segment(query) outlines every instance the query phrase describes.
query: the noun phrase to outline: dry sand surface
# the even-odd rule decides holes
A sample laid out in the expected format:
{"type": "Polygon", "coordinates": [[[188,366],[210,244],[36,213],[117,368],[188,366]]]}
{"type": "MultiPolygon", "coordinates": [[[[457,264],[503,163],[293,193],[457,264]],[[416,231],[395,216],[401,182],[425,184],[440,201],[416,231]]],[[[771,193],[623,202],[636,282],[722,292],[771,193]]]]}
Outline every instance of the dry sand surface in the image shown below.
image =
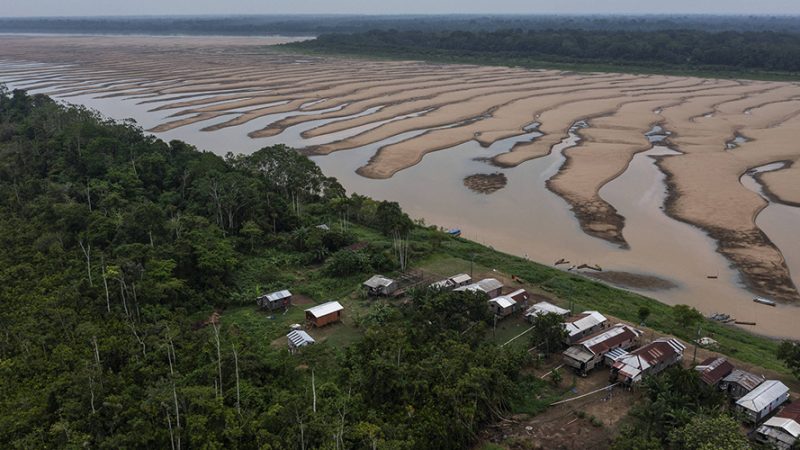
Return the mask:
{"type": "Polygon", "coordinates": [[[370,61],[293,55],[268,48],[282,40],[274,38],[0,37],[0,80],[64,96],[120,96],[169,113],[170,117],[151,130],[158,133],[198,123],[207,132],[245,124],[280,113],[285,114],[249,133],[251,137],[277,136],[288,128],[308,123],[301,136],[323,142],[303,150],[308,153],[325,154],[377,144],[381,145],[358,173],[369,178],[387,178],[422,161],[426,154],[472,141],[487,147],[501,139],[524,135],[534,125],[543,135],[514,145],[509,151],[493,156],[493,165],[510,168],[549,154],[578,121],[589,125],[577,131],[582,142],[565,151],[566,162],[548,182],[548,188],[566,200],[586,233],[625,247],[624,218],[599,195],[600,188],[624,172],[634,155],[652,147],[645,134],[656,124],[670,133],[668,144],[682,154],[660,157],[659,166],[667,175],[670,192],[665,212],[674,218],[698,226],[718,242],[718,250],[740,269],[748,286],[757,293],[787,301],[800,300],[781,252],[755,224],[755,217],[766,205],[765,200],[739,183],[741,175],[752,168],[780,160],[787,163],[784,169],[758,175],[770,199],[796,206],[800,205],[800,149],[796,140],[800,124],[800,87],[796,83],[744,81],[616,74],[582,74],[512,68],[430,64],[410,61],[370,61]],[[740,136],[746,140],[733,147],[726,145],[740,136]],[[404,138],[381,143],[402,134],[404,138]]]}

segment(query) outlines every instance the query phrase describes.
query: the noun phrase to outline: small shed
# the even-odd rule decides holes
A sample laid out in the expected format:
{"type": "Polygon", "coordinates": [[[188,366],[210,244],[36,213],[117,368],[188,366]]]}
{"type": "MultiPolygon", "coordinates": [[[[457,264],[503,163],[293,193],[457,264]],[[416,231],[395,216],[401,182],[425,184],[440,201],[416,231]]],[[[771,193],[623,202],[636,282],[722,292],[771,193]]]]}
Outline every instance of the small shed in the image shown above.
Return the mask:
{"type": "Polygon", "coordinates": [[[512,314],[518,310],[519,306],[518,302],[509,296],[498,296],[488,301],[490,311],[496,315],[500,317],[506,317],[512,314]]]}
{"type": "Polygon", "coordinates": [[[568,333],[567,344],[576,342],[584,337],[596,332],[602,329],[607,320],[603,315],[596,311],[586,311],[582,313],[565,319],[564,326],[568,333]]]}
{"type": "Polygon", "coordinates": [[[503,287],[503,284],[498,280],[494,278],[486,278],[488,279],[483,279],[477,282],[456,288],[455,291],[483,292],[491,299],[500,295],[503,287]]]}
{"type": "Polygon", "coordinates": [[[307,323],[316,327],[321,327],[334,322],[341,320],[341,315],[344,308],[338,301],[331,301],[305,310],[306,319],[307,323]]]}
{"type": "Polygon", "coordinates": [[[699,372],[700,378],[705,384],[712,386],[716,386],[723,378],[727,376],[733,371],[734,367],[726,358],[720,357],[709,357],[696,366],[695,369],[699,372]]]}
{"type": "Polygon", "coordinates": [[[753,390],[766,379],[762,377],[739,369],[734,369],[731,373],[723,378],[719,385],[721,390],[725,391],[733,400],[737,400],[753,390]]]}
{"type": "Polygon", "coordinates": [[[288,346],[290,353],[294,354],[298,352],[300,348],[309,345],[314,344],[315,340],[306,332],[302,330],[292,330],[288,335],[287,333],[288,346]]]}
{"type": "Polygon", "coordinates": [[[284,309],[291,305],[292,295],[289,290],[281,290],[258,297],[256,301],[261,308],[269,310],[284,309]]]}
{"type": "Polygon", "coordinates": [[[545,301],[543,301],[533,305],[526,310],[525,316],[527,320],[532,322],[535,317],[542,314],[553,313],[557,314],[561,316],[565,316],[569,315],[569,310],[562,308],[545,301]]]}
{"type": "Polygon", "coordinates": [[[471,277],[467,274],[462,273],[453,276],[446,279],[435,282],[429,285],[429,288],[436,289],[453,289],[467,285],[471,282],[471,277]]]}
{"type": "Polygon", "coordinates": [[[800,403],[792,403],[780,409],[776,414],[761,425],[756,431],[755,439],[762,443],[781,450],[790,450],[800,439],[800,403]]]}
{"type": "Polygon", "coordinates": [[[464,286],[470,283],[471,283],[472,279],[470,275],[463,273],[452,276],[450,279],[453,283],[455,287],[459,287],[464,286]]]}
{"type": "Polygon", "coordinates": [[[740,412],[752,423],[757,423],[768,416],[772,412],[789,399],[789,388],[781,382],[777,380],[766,380],[757,387],[736,402],[736,410],[740,412]]]}
{"type": "Polygon", "coordinates": [[[389,296],[397,290],[399,286],[396,281],[381,275],[375,275],[363,283],[363,285],[366,289],[368,294],[374,296],[389,296]]]}

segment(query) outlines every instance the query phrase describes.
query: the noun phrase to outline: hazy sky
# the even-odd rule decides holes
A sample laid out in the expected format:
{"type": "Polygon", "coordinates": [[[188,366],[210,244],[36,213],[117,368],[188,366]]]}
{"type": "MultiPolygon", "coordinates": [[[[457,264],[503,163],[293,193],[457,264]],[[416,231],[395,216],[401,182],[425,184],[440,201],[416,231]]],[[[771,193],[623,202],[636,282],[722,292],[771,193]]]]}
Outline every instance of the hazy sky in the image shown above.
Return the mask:
{"type": "Polygon", "coordinates": [[[0,0],[0,16],[117,15],[204,14],[276,14],[309,13],[369,14],[428,13],[602,13],[608,14],[621,13],[646,14],[684,13],[751,14],[800,15],[800,0],[584,0],[494,0],[490,2],[473,0],[230,0],[0,0]]]}

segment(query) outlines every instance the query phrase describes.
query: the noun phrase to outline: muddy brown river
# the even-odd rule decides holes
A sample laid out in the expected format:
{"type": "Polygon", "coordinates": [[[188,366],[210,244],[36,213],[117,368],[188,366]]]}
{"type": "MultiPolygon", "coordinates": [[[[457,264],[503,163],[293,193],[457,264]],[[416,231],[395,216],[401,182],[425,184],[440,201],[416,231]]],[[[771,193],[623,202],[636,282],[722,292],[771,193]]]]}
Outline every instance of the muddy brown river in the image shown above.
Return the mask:
{"type": "MultiPolygon", "coordinates": [[[[536,142],[542,135],[535,126],[527,127],[516,136],[499,139],[487,147],[471,141],[426,155],[421,162],[384,179],[365,178],[356,173],[380,148],[419,136],[428,130],[409,131],[362,147],[311,157],[327,175],[336,177],[348,191],[399,202],[412,217],[424,219],[426,223],[462,229],[463,237],[551,266],[558,259],[568,260],[563,269],[582,264],[599,265],[605,270],[657,278],[673,283],[670,289],[622,286],[670,304],[690,304],[706,314],[718,312],[734,315],[736,319],[758,323],[749,330],[771,336],[800,338],[800,328],[796,324],[800,311],[795,306],[781,305],[775,308],[754,303],[737,270],[716,249],[716,242],[697,227],[669,218],[663,211],[666,195],[665,176],[656,164],[656,158],[670,159],[679,153],[652,138],[653,148],[636,154],[623,174],[604,184],[598,195],[626,219],[623,233],[628,249],[585,234],[566,201],[547,189],[545,182],[557,173],[566,160],[562,151],[581,143],[580,128],[593,126],[590,121],[574,123],[568,134],[545,155],[511,168],[499,168],[485,162],[519,144],[536,142]],[[463,185],[463,178],[477,174],[499,173],[505,174],[507,185],[490,194],[475,193],[463,185]]],[[[230,152],[250,153],[264,146],[281,143],[299,148],[339,141],[396,120],[406,119],[423,113],[410,114],[304,140],[303,132],[326,124],[372,114],[383,107],[376,106],[360,113],[340,118],[306,122],[286,129],[275,137],[252,139],[247,134],[287,117],[337,110],[297,110],[267,115],[242,125],[207,132],[202,129],[231,119],[225,115],[155,134],[164,140],[179,139],[221,155],[230,152]]],[[[756,223],[781,252],[795,284],[800,286],[800,208],[775,203],[770,202],[757,216],[756,223]]],[[[151,111],[159,102],[143,104],[128,97],[98,98],[97,94],[55,97],[68,102],[87,106],[115,119],[134,118],[145,130],[163,123],[174,110],[151,111]]],[[[761,196],[762,186],[750,175],[743,175],[740,183],[761,196]]],[[[29,81],[11,83],[9,87],[23,87],[37,81],[33,75],[29,81]]],[[[5,62],[0,69],[20,66],[5,62]]]]}

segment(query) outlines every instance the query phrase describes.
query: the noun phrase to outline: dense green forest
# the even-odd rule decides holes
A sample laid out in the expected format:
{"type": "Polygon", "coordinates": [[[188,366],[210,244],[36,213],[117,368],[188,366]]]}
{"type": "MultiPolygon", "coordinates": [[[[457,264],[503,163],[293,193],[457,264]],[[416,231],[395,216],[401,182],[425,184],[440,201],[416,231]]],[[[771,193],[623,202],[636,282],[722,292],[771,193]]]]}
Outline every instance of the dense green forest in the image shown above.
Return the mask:
{"type": "Polygon", "coordinates": [[[60,17],[0,18],[0,32],[29,33],[128,34],[148,34],[163,35],[178,34],[201,35],[317,35],[325,33],[349,33],[373,30],[429,31],[465,31],[480,32],[512,29],[527,30],[555,30],[560,29],[638,31],[671,30],[697,30],[709,32],[734,31],[764,31],[800,33],[800,18],[791,16],[680,15],[500,15],[455,14],[445,15],[309,15],[162,16],[120,17],[60,17]]]}
{"type": "MultiPolygon", "coordinates": [[[[279,325],[271,334],[258,335],[228,319],[229,310],[241,304],[255,311],[254,297],[265,289],[296,288],[322,301],[352,287],[366,271],[391,267],[391,240],[355,252],[341,249],[357,240],[354,232],[316,228],[323,221],[340,221],[345,207],[353,225],[377,234],[408,233],[413,225],[396,204],[346,196],[336,180],[324,177],[311,161],[284,147],[267,148],[248,156],[222,158],[176,141],[166,143],[146,135],[132,123],[112,123],[85,109],[60,106],[46,97],[15,92],[0,95],[0,280],[2,338],[0,344],[0,438],[6,448],[375,448],[462,448],[474,440],[477,428],[508,408],[518,389],[516,383],[525,352],[490,348],[483,338],[489,318],[484,299],[473,295],[418,293],[406,308],[381,309],[360,321],[359,339],[350,346],[315,345],[295,357],[287,354],[284,337],[276,347],[269,341],[288,332],[279,325]]],[[[256,321],[271,322],[269,315],[252,313],[256,321]]],[[[415,242],[409,253],[425,253],[415,242]]],[[[423,228],[417,241],[429,240],[423,228]]]]}
{"type": "Polygon", "coordinates": [[[718,32],[685,29],[640,31],[618,30],[553,29],[543,30],[505,29],[494,31],[460,30],[456,31],[376,30],[359,33],[324,34],[314,40],[285,44],[289,48],[328,54],[334,53],[395,58],[412,58],[445,62],[458,62],[535,67],[571,67],[593,69],[641,70],[648,72],[681,72],[742,75],[765,75],[772,74],[794,79],[800,71],[800,35],[791,33],[726,31],[718,32]]]}
{"type": "MultiPolygon", "coordinates": [[[[536,364],[527,351],[549,333],[538,329],[514,345],[500,346],[519,329],[500,330],[497,340],[485,298],[475,294],[413,290],[404,300],[374,300],[358,295],[359,283],[375,272],[396,272],[399,250],[416,265],[449,273],[461,262],[480,271],[512,273],[577,310],[596,309],[628,321],[644,321],[651,328],[690,340],[703,316],[685,306],[678,308],[492,250],[412,221],[396,204],[347,193],[311,161],[284,146],[267,147],[252,154],[221,157],[177,141],[166,143],[142,132],[133,122],[112,122],[85,108],[62,106],[44,96],[0,90],[0,323],[0,440],[5,448],[307,448],[458,449],[475,445],[484,426],[515,414],[538,415],[553,401],[572,394],[569,386],[555,387],[529,373],[536,364]],[[259,294],[285,288],[318,304],[333,298],[345,303],[345,322],[316,331],[321,341],[292,356],[285,347],[288,324],[303,321],[303,305],[292,306],[284,314],[259,311],[254,300],[259,294]]],[[[739,424],[728,416],[722,397],[697,383],[697,372],[676,368],[644,384],[642,402],[634,408],[615,444],[617,448],[702,448],[696,436],[714,438],[718,448],[742,448],[739,424]]],[[[776,352],[796,371],[799,352],[796,344],[782,344],[707,320],[703,330],[719,341],[722,352],[788,375],[776,352]]]]}

